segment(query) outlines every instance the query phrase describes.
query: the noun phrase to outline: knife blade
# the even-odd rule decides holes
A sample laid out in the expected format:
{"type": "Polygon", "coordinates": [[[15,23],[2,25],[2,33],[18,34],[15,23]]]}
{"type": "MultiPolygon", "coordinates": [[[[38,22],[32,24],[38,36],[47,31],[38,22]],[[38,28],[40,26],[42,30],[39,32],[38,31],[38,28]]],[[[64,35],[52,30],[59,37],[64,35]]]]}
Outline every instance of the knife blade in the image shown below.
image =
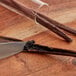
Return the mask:
{"type": "Polygon", "coordinates": [[[20,52],[23,51],[24,47],[25,46],[27,42],[6,42],[4,43],[0,43],[0,59],[5,58],[9,56],[11,56],[20,52]]]}

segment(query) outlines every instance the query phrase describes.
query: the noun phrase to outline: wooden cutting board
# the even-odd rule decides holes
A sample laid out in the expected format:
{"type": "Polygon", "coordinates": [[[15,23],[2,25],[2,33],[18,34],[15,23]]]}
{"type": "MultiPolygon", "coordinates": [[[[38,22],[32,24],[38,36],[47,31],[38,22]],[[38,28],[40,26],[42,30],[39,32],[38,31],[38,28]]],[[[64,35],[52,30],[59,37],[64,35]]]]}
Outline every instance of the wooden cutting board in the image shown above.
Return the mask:
{"type": "MultiPolygon", "coordinates": [[[[0,60],[0,76],[69,76],[76,76],[76,58],[71,57],[67,57],[51,55],[45,55],[25,53],[20,53],[18,54],[13,56],[0,60]]],[[[26,41],[29,40],[35,40],[36,42],[36,43],[40,44],[59,48],[63,48],[72,50],[76,50],[76,36],[74,36],[70,34],[66,33],[72,38],[73,38],[73,42],[69,44],[70,43],[67,43],[59,37],[47,29],[43,27],[42,26],[35,23],[35,22],[23,17],[12,12],[1,6],[0,7],[0,35],[2,36],[6,36],[21,39],[26,41]]],[[[57,21],[72,27],[75,28],[76,28],[76,0],[42,0],[45,1],[50,4],[50,10],[48,16],[51,18],[56,20],[57,21]]],[[[22,0],[18,0],[20,1],[22,0]]]]}

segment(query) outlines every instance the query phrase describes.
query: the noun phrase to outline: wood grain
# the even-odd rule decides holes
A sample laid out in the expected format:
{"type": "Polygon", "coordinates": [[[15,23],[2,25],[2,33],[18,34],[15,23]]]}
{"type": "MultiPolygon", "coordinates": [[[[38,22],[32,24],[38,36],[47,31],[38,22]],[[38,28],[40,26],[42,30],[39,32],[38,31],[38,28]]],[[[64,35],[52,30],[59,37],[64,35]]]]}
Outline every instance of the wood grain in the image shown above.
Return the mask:
{"type": "MultiPolygon", "coordinates": [[[[32,54],[30,53],[20,53],[18,54],[13,56],[0,60],[0,76],[69,76],[76,76],[76,58],[71,57],[67,57],[51,55],[32,54]]],[[[35,23],[34,21],[30,20],[26,17],[27,18],[21,17],[21,16],[14,13],[1,6],[0,7],[0,35],[7,36],[24,40],[35,40],[37,44],[38,43],[44,45],[55,47],[64,48],[72,50],[76,50],[76,37],[72,35],[67,33],[67,34],[73,38],[73,42],[70,44],[69,44],[65,42],[56,35],[40,25],[36,24],[35,23]]],[[[76,0],[42,0],[45,1],[50,4],[50,11],[48,15],[47,15],[45,11],[44,14],[45,14],[51,18],[56,20],[57,21],[72,27],[75,28],[76,28],[76,0]]],[[[21,1],[28,1],[26,0],[18,0],[21,1]]],[[[28,6],[30,5],[28,4],[27,4],[28,6]]]]}

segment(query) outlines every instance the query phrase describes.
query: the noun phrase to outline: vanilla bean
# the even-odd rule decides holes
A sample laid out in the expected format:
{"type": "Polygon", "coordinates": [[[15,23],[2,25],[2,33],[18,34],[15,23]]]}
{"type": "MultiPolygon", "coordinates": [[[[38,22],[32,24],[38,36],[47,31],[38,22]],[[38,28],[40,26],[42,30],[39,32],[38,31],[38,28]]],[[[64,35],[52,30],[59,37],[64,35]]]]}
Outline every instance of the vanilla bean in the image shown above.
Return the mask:
{"type": "Polygon", "coordinates": [[[17,1],[11,0],[1,0],[0,2],[1,2],[6,5],[13,8],[14,10],[18,10],[17,11],[25,16],[26,16],[34,20],[35,20],[36,17],[37,22],[45,27],[49,29],[55,33],[63,38],[68,42],[71,42],[73,40],[70,38],[64,33],[60,30],[54,25],[52,24],[48,21],[47,20],[47,19],[41,16],[40,17],[40,13],[39,15],[35,15],[34,11],[28,8],[23,6],[19,3],[17,1]]]}

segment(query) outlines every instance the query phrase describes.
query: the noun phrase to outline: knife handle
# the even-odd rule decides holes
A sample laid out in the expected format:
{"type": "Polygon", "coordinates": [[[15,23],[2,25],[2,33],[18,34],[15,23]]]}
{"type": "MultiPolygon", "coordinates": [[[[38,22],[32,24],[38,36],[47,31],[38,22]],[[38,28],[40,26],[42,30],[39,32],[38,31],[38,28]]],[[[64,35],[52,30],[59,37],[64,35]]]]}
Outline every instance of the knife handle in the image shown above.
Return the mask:
{"type": "Polygon", "coordinates": [[[37,44],[35,44],[35,41],[31,40],[33,41],[28,41],[25,46],[24,48],[24,52],[26,49],[27,52],[34,53],[47,54],[60,55],[65,56],[69,56],[76,57],[76,52],[69,50],[56,48],[45,46],[37,44]]]}

